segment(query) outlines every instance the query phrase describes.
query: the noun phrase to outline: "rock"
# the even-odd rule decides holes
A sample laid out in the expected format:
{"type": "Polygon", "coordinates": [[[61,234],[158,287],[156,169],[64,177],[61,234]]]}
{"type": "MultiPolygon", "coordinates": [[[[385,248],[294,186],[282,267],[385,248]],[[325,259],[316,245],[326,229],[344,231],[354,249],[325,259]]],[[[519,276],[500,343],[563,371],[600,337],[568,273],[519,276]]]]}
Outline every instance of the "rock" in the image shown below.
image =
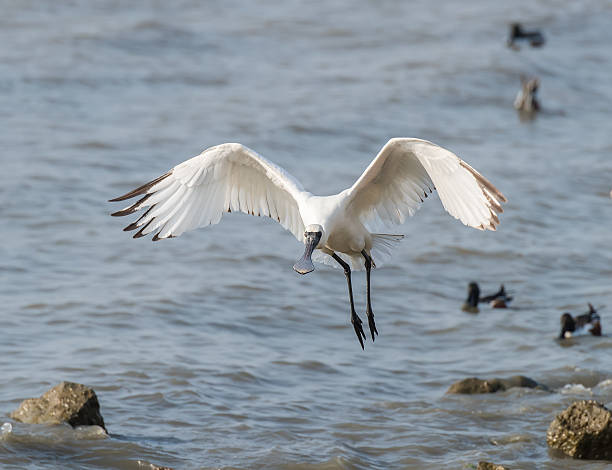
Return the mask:
{"type": "Polygon", "coordinates": [[[539,383],[528,377],[520,375],[515,375],[517,376],[512,376],[506,379],[500,379],[503,385],[507,389],[516,387],[525,388],[533,388],[543,390],[549,390],[545,385],[539,383]]]}
{"type": "Polygon", "coordinates": [[[604,405],[593,400],[583,400],[575,402],[564,411],[555,417],[548,429],[546,438],[548,446],[560,450],[566,454],[578,459],[607,460],[612,460],[612,413],[604,405]]]}
{"type": "Polygon", "coordinates": [[[139,467],[140,468],[152,470],[174,470],[173,468],[164,466],[159,466],[155,464],[142,461],[138,460],[137,462],[139,467]]]}
{"type": "Polygon", "coordinates": [[[74,427],[81,425],[98,425],[107,433],[99,408],[99,403],[95,392],[90,388],[84,385],[70,382],[63,382],[46,392],[39,398],[25,399],[18,408],[10,414],[11,418],[24,423],[37,424],[45,423],[52,424],[67,423],[74,427]]]}
{"type": "Polygon", "coordinates": [[[451,394],[470,394],[493,393],[515,387],[532,388],[547,390],[547,387],[527,377],[518,375],[504,379],[496,378],[489,380],[484,380],[474,377],[461,380],[452,384],[446,393],[451,394]]]}
{"type": "Polygon", "coordinates": [[[502,465],[499,465],[492,463],[484,461],[480,461],[477,466],[477,470],[510,470],[509,468],[502,465]]]}
{"type": "Polygon", "coordinates": [[[461,380],[451,385],[447,392],[450,394],[470,394],[493,393],[498,391],[503,388],[499,379],[488,380],[482,380],[475,377],[461,380]]]}

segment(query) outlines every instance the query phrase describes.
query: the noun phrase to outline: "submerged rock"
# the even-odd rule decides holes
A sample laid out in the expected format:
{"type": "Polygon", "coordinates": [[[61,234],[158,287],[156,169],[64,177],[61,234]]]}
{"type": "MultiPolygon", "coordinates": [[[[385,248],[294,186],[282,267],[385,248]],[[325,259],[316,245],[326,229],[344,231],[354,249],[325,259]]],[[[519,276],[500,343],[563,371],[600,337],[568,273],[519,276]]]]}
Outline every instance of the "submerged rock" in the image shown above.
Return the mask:
{"type": "Polygon", "coordinates": [[[504,391],[510,388],[520,387],[525,388],[534,388],[547,390],[547,387],[525,376],[518,375],[504,379],[496,378],[489,380],[484,380],[474,377],[461,380],[451,385],[446,393],[451,394],[471,394],[494,393],[500,391],[504,391]]]}
{"type": "Polygon", "coordinates": [[[548,446],[560,450],[566,454],[578,459],[607,460],[612,460],[612,413],[604,405],[593,400],[583,400],[575,402],[564,411],[555,417],[548,429],[546,437],[548,446]]]}
{"type": "Polygon", "coordinates": [[[164,466],[159,466],[155,464],[142,461],[137,461],[139,468],[141,468],[144,470],[174,470],[173,468],[164,466]]]}
{"type": "Polygon", "coordinates": [[[510,470],[509,468],[502,465],[499,465],[492,463],[484,461],[480,461],[477,466],[477,470],[510,470]]]}
{"type": "Polygon", "coordinates": [[[63,382],[50,389],[38,398],[25,399],[18,408],[10,414],[11,418],[24,423],[37,424],[52,424],[67,423],[74,427],[82,425],[98,425],[107,432],[100,412],[98,399],[93,389],[84,385],[70,382],[63,382]]]}
{"type": "Polygon", "coordinates": [[[472,378],[467,378],[454,383],[450,387],[446,392],[450,394],[471,394],[494,393],[500,390],[505,390],[502,385],[499,379],[484,380],[474,377],[472,378]]]}

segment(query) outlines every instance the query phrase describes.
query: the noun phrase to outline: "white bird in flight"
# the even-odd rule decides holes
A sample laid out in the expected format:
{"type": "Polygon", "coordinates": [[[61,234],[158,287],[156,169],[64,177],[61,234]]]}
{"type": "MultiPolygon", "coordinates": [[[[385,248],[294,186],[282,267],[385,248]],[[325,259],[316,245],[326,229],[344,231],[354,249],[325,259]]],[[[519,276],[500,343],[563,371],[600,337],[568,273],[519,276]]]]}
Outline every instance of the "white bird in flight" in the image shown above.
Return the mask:
{"type": "Polygon", "coordinates": [[[388,141],[361,176],[350,188],[332,196],[316,196],[305,190],[300,182],[283,169],[240,143],[227,143],[208,148],[199,155],[181,163],[163,175],[124,195],[110,201],[120,201],[143,195],[138,201],[111,215],[124,216],[148,208],[136,221],[125,227],[126,231],[138,229],[134,239],[154,232],[153,240],[176,237],[189,230],[218,223],[225,212],[242,212],[275,219],[306,246],[303,255],[292,267],[297,273],[306,274],[315,269],[312,260],[332,264],[334,259],[343,269],[347,280],[350,304],[350,318],[362,349],[366,338],[361,320],[355,311],[351,280],[351,269],[366,269],[366,312],[372,341],[378,333],[371,305],[370,290],[370,273],[375,261],[380,261],[404,235],[372,233],[379,226],[403,223],[407,215],[412,216],[430,192],[437,190],[442,204],[448,213],[466,225],[482,230],[495,230],[505,197],[482,175],[450,151],[430,142],[414,138],[393,138],[388,141]]]}

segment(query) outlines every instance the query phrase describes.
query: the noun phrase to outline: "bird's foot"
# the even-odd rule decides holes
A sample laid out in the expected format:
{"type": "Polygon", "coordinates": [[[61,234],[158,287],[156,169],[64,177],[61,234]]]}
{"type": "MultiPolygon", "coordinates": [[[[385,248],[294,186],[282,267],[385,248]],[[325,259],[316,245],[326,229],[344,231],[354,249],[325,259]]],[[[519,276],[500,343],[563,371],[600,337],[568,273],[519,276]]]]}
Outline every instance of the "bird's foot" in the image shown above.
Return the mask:
{"type": "Polygon", "coordinates": [[[364,340],[367,339],[362,326],[362,322],[358,315],[353,311],[351,315],[351,322],[353,325],[354,329],[359,341],[363,351],[364,348],[364,340]]]}
{"type": "Polygon", "coordinates": [[[380,334],[378,332],[375,324],[374,315],[371,309],[367,309],[367,315],[369,327],[370,332],[372,337],[372,341],[376,340],[375,339],[375,335],[376,335],[380,334]]]}

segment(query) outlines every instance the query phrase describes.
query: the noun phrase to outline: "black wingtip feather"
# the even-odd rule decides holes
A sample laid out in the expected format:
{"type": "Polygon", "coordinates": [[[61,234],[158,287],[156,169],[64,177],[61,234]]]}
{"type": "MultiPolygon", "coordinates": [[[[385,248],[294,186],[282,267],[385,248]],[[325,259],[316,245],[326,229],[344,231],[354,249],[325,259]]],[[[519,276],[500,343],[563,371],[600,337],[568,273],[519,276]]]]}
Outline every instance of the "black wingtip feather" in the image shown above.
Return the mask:
{"type": "Polygon", "coordinates": [[[153,218],[147,222],[138,232],[133,235],[133,238],[140,238],[146,235],[147,234],[143,234],[143,232],[148,226],[155,218],[153,218]]]}
{"type": "Polygon", "coordinates": [[[123,195],[113,199],[110,199],[109,202],[115,202],[124,200],[129,199],[138,195],[146,193],[148,189],[160,182],[172,174],[172,170],[163,175],[123,195]]]}
{"type": "Polygon", "coordinates": [[[136,229],[137,228],[138,228],[137,222],[133,222],[124,228],[123,231],[131,231],[136,229]]]}
{"type": "Polygon", "coordinates": [[[137,211],[140,207],[148,198],[152,196],[153,193],[149,193],[151,194],[146,194],[146,195],[131,206],[125,209],[112,213],[111,216],[122,216],[129,215],[137,211]]]}
{"type": "Polygon", "coordinates": [[[150,206],[144,213],[144,214],[135,221],[124,228],[123,231],[129,231],[134,230],[139,227],[139,223],[143,220],[156,205],[155,203],[154,205],[150,206]]]}
{"type": "Polygon", "coordinates": [[[157,233],[152,237],[152,241],[157,241],[167,239],[174,238],[176,237],[172,234],[168,234],[170,235],[163,237],[159,237],[159,233],[161,233],[161,231],[157,233]]]}

